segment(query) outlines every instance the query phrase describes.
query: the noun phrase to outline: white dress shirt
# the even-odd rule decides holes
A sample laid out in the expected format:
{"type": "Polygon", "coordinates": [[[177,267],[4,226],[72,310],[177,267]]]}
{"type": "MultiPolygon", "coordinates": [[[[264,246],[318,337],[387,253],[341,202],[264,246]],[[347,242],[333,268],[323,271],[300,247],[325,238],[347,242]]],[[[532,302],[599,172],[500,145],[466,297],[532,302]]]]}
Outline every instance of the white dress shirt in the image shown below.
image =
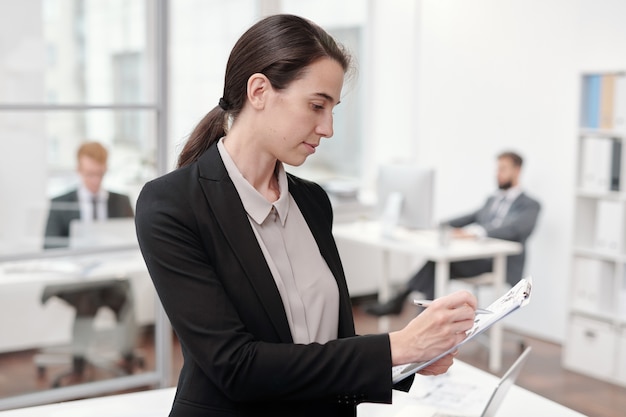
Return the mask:
{"type": "Polygon", "coordinates": [[[108,191],[101,188],[98,193],[94,195],[82,184],[81,184],[78,189],[77,193],[78,197],[80,212],[80,219],[84,222],[102,221],[108,219],[108,191]],[[97,200],[96,207],[97,218],[94,220],[94,198],[97,200]]]}

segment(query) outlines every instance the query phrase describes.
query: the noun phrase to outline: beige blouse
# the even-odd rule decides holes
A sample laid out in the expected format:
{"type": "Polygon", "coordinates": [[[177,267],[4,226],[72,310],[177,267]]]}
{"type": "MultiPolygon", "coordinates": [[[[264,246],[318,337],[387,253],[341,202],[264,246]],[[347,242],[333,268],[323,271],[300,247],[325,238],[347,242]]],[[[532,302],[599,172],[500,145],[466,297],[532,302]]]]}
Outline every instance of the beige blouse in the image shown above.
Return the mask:
{"type": "Polygon", "coordinates": [[[287,177],[282,163],[277,162],[277,171],[280,193],[279,199],[273,203],[269,202],[244,178],[224,146],[222,137],[217,145],[221,157],[246,211],[251,225],[276,284],[282,300],[294,343],[305,344],[314,342],[323,343],[337,338],[339,307],[339,294],[335,279],[320,252],[316,242],[298,206],[288,191],[287,177]]]}

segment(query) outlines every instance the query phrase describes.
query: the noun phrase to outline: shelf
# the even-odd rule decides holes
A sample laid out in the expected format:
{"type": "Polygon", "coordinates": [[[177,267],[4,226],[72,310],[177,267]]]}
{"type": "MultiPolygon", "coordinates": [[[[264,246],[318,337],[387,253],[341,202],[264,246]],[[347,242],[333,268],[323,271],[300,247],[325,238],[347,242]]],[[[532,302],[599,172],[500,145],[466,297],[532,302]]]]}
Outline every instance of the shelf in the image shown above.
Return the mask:
{"type": "Polygon", "coordinates": [[[626,192],[610,191],[600,191],[586,190],[580,188],[576,190],[576,196],[579,197],[594,199],[602,199],[614,201],[626,201],[626,192]]]}
{"type": "Polygon", "coordinates": [[[624,235],[626,224],[626,125],[626,73],[611,71],[583,73],[581,83],[580,119],[576,141],[577,157],[576,161],[577,179],[575,191],[574,242],[571,252],[571,289],[568,293],[567,319],[568,329],[564,344],[563,364],[565,368],[626,386],[626,279],[626,243],[624,235]],[[617,184],[621,185],[620,190],[611,190],[611,186],[617,184]],[[614,106],[606,106],[610,99],[614,106]]]}
{"type": "Polygon", "coordinates": [[[570,307],[570,314],[581,317],[583,317],[594,320],[601,321],[604,323],[612,325],[622,326],[626,324],[626,318],[621,318],[614,313],[594,311],[587,310],[576,307],[570,307]]]}
{"type": "Polygon", "coordinates": [[[591,248],[576,246],[573,251],[575,256],[580,256],[597,259],[615,262],[626,262],[626,255],[624,254],[613,252],[600,250],[591,248]]]}
{"type": "Polygon", "coordinates": [[[626,139],[626,132],[620,132],[616,131],[588,128],[581,127],[579,130],[580,136],[597,136],[610,138],[621,139],[626,139]]]}

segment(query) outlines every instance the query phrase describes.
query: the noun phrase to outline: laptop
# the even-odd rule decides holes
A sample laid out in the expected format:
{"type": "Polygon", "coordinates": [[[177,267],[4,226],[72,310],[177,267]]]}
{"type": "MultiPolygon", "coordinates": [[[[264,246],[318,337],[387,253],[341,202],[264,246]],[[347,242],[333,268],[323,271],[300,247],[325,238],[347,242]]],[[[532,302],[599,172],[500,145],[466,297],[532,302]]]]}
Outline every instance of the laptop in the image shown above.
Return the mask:
{"type": "MultiPolygon", "coordinates": [[[[470,381],[449,381],[433,386],[432,390],[424,394],[431,401],[421,401],[417,398],[411,399],[411,404],[407,404],[392,417],[495,417],[507,394],[515,382],[528,358],[531,348],[527,347],[500,379],[489,395],[487,401],[477,407],[472,407],[475,413],[464,413],[460,411],[453,411],[441,405],[448,399],[455,403],[471,402],[471,399],[450,398],[453,391],[460,395],[467,394],[468,397],[480,397],[479,393],[480,387],[470,381]],[[432,397],[439,397],[439,400],[432,401],[432,397]],[[451,389],[448,384],[458,385],[451,389]],[[438,390],[445,391],[438,394],[438,390]],[[478,408],[482,411],[477,412],[478,408]]],[[[486,396],[482,396],[482,400],[485,400],[486,396]]]]}
{"type": "Polygon", "coordinates": [[[112,246],[118,246],[137,245],[134,218],[111,218],[104,221],[90,222],[84,222],[77,219],[70,222],[69,241],[69,246],[74,249],[83,248],[96,248],[112,246]]]}

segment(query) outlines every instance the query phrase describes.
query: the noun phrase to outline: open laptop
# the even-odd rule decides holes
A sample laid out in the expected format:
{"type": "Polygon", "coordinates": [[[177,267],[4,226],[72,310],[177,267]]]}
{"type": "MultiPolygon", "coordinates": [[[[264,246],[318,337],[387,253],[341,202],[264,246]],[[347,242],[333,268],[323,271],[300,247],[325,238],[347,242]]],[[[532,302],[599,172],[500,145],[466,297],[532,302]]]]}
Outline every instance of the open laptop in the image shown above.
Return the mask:
{"type": "Polygon", "coordinates": [[[70,248],[76,249],[81,248],[94,248],[123,245],[136,245],[137,241],[135,229],[134,218],[112,218],[104,221],[90,222],[85,222],[78,220],[74,220],[70,223],[69,244],[70,248]]]}
{"type": "MultiPolygon", "coordinates": [[[[493,389],[489,398],[482,408],[481,414],[466,414],[454,412],[442,411],[438,410],[428,414],[419,413],[419,417],[495,417],[503,401],[510,389],[515,383],[531,351],[531,347],[527,347],[524,351],[504,374],[493,389]]],[[[402,416],[409,416],[408,410],[403,410],[402,416]]]]}

